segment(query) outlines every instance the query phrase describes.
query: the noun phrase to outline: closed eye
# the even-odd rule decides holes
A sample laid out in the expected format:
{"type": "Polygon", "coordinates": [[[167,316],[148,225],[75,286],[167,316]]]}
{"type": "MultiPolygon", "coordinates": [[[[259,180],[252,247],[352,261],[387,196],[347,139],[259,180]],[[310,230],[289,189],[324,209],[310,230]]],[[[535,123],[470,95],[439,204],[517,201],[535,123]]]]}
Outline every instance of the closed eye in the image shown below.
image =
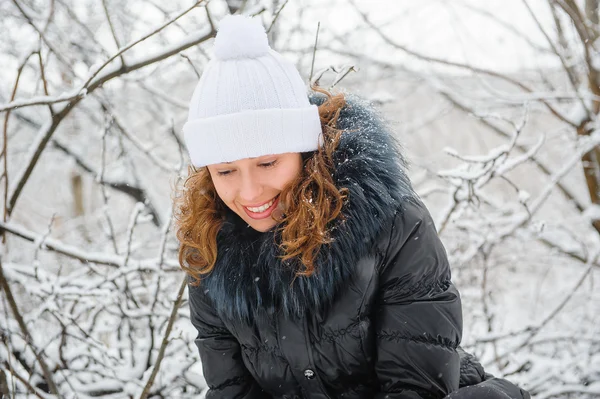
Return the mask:
{"type": "Polygon", "coordinates": [[[272,161],[267,163],[263,163],[259,165],[264,168],[269,168],[273,166],[277,163],[277,160],[272,161]]]}
{"type": "MultiPolygon", "coordinates": [[[[261,167],[267,169],[273,167],[278,161],[279,160],[275,160],[267,163],[262,163],[258,165],[261,167]]],[[[220,176],[225,176],[229,175],[234,171],[228,170],[224,170],[226,171],[219,171],[216,173],[220,176]]]]}

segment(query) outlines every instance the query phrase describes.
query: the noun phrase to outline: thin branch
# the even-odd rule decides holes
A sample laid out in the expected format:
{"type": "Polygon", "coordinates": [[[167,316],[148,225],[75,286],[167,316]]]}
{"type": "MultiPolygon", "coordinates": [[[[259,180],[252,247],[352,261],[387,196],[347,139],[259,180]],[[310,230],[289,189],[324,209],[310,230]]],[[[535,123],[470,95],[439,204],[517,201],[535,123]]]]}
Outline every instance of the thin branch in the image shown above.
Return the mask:
{"type": "MultiPolygon", "coordinates": [[[[40,74],[43,84],[44,91],[45,95],[49,96],[48,85],[45,74],[45,70],[41,52],[41,48],[37,51],[40,69],[40,74]]],[[[51,114],[54,113],[50,105],[49,107],[51,114]]]]}
{"type": "Polygon", "coordinates": [[[118,246],[116,240],[116,235],[114,227],[112,221],[108,212],[109,207],[108,204],[108,196],[105,185],[102,184],[104,176],[106,165],[106,137],[109,131],[110,123],[107,116],[105,111],[105,116],[106,120],[102,136],[101,155],[101,166],[100,171],[98,176],[104,205],[102,209],[104,216],[108,226],[109,232],[109,238],[113,246],[113,250],[115,254],[119,254],[118,246]]]}
{"type": "MultiPolygon", "coordinates": [[[[491,76],[510,83],[529,93],[534,91],[524,84],[503,74],[494,71],[465,64],[458,62],[450,61],[422,54],[406,47],[392,40],[373,24],[366,14],[358,8],[353,0],[349,0],[357,12],[362,17],[363,21],[377,33],[387,44],[404,52],[420,60],[468,70],[475,73],[491,76]]],[[[545,100],[540,100],[550,111],[555,116],[562,121],[574,127],[577,127],[570,120],[545,100]]]]}
{"type": "Polygon", "coordinates": [[[590,116],[590,111],[582,98],[577,94],[578,92],[577,81],[574,74],[573,70],[568,66],[567,62],[560,51],[557,48],[541,24],[538,18],[529,5],[527,0],[522,0],[530,15],[536,24],[538,28],[545,38],[555,54],[559,59],[566,73],[570,83],[575,92],[580,103],[585,111],[588,119],[590,116]]]}
{"type": "MultiPolygon", "coordinates": [[[[28,379],[25,378],[19,374],[5,361],[5,367],[8,366],[7,368],[13,376],[26,386],[35,396],[41,399],[47,399],[47,397],[43,396],[42,395],[38,390],[38,389],[31,385],[28,379]]],[[[17,394],[13,391],[13,395],[17,394]]]]}
{"type": "Polygon", "coordinates": [[[130,219],[129,225],[127,231],[127,240],[125,257],[124,262],[124,266],[127,266],[130,257],[131,251],[131,247],[133,239],[133,232],[137,223],[138,218],[140,214],[145,208],[144,204],[138,202],[134,207],[134,209],[131,214],[130,219]]]}
{"type": "MultiPolygon", "coordinates": [[[[55,55],[60,62],[69,68],[76,63],[70,59],[65,59],[62,54],[58,51],[46,37],[45,35],[45,31],[48,25],[53,12],[54,6],[51,7],[51,11],[44,27],[42,28],[38,27],[34,22],[30,15],[23,9],[20,3],[16,0],[12,0],[14,5],[16,6],[27,21],[33,28],[39,34],[40,38],[44,43],[55,55]]],[[[2,111],[1,107],[0,111],[2,111]]]]}
{"type": "MultiPolygon", "coordinates": [[[[451,4],[455,4],[490,19],[499,25],[504,29],[512,33],[514,37],[524,41],[532,48],[543,53],[551,53],[550,49],[541,46],[529,38],[530,34],[521,30],[516,26],[499,18],[497,13],[485,9],[466,2],[462,0],[453,0],[451,4]]],[[[486,3],[478,3],[485,7],[486,3]]]]}
{"type": "Polygon", "coordinates": [[[38,260],[39,251],[43,248],[45,244],[45,240],[49,237],[52,231],[52,226],[54,222],[56,214],[54,212],[48,224],[47,230],[36,243],[36,245],[34,251],[33,257],[35,261],[39,261],[38,260]]]}
{"type": "MultiPolygon", "coordinates": [[[[552,0],[548,0],[548,3],[553,19],[557,34],[558,42],[561,47],[563,51],[567,52],[567,58],[570,58],[570,47],[566,38],[564,30],[557,9],[557,4],[552,0]]],[[[577,76],[575,76],[577,85],[580,83],[577,79],[577,76]]]]}
{"type": "Polygon", "coordinates": [[[94,32],[91,31],[87,24],[82,22],[77,15],[73,10],[72,4],[66,4],[64,0],[57,0],[63,7],[69,16],[69,21],[74,21],[87,35],[89,39],[93,41],[95,50],[99,50],[105,57],[110,57],[110,54],[96,39],[94,32]]]}
{"type": "MultiPolygon", "coordinates": [[[[122,55],[122,54],[136,45],[144,41],[158,33],[184,16],[206,0],[199,0],[173,18],[154,30],[150,32],[138,39],[128,44],[124,47],[120,49],[111,57],[106,61],[96,70],[89,76],[87,80],[83,85],[83,87],[87,87],[93,82],[95,78],[100,72],[104,68],[109,64],[117,57],[122,55]]],[[[126,68],[126,64],[123,63],[122,68],[124,69],[126,68]]]]}
{"type": "MultiPolygon", "coordinates": [[[[437,87],[439,93],[443,95],[447,99],[458,108],[464,112],[470,114],[475,114],[475,111],[463,103],[447,91],[441,88],[437,87]]],[[[557,181],[556,186],[562,193],[581,213],[587,208],[579,202],[575,195],[571,193],[567,187],[561,183],[557,181]]],[[[485,119],[480,119],[481,123],[488,127],[494,132],[504,137],[508,138],[512,136],[496,125],[485,119]]],[[[532,162],[547,176],[552,176],[552,171],[536,158],[531,158],[532,162]]],[[[525,154],[527,152],[527,148],[517,143],[515,147],[525,154]]]]}
{"type": "Polygon", "coordinates": [[[153,163],[164,171],[169,173],[176,172],[181,168],[177,165],[171,165],[164,160],[160,157],[156,156],[152,151],[153,150],[152,145],[146,145],[132,133],[126,128],[124,123],[119,117],[116,110],[112,109],[111,112],[113,121],[116,127],[122,134],[125,137],[140,151],[153,161],[153,163]]]}
{"type": "Polygon", "coordinates": [[[581,41],[585,43],[589,42],[590,38],[589,34],[587,30],[586,21],[579,7],[574,0],[554,0],[563,10],[570,17],[577,32],[579,36],[581,41]]]}
{"type": "Polygon", "coordinates": [[[99,173],[92,168],[83,158],[76,154],[69,148],[55,138],[52,141],[52,145],[74,160],[77,165],[92,176],[97,183],[106,185],[111,188],[131,197],[134,201],[144,203],[153,219],[154,226],[162,226],[161,218],[153,205],[146,191],[142,188],[124,181],[119,181],[109,180],[103,177],[101,180],[99,177],[99,173]]]}
{"type": "MultiPolygon", "coordinates": [[[[8,163],[8,123],[11,111],[9,110],[6,114],[4,119],[2,152],[0,154],[3,159],[3,169],[1,178],[4,182],[4,194],[3,217],[3,221],[6,222],[9,214],[8,209],[8,196],[9,186],[8,163]]],[[[35,52],[33,50],[28,56],[23,59],[22,63],[18,66],[17,74],[13,88],[10,101],[13,101],[17,91],[21,75],[24,67],[29,59],[35,52]]],[[[3,235],[2,241],[4,244],[5,238],[3,235]]]]}
{"type": "MultiPolygon", "coordinates": [[[[27,159],[25,168],[19,173],[16,184],[9,199],[8,214],[10,215],[24,187],[48,142],[61,122],[78,103],[83,98],[83,94],[79,93],[73,97],[70,102],[54,115],[51,122],[46,124],[40,130],[27,159]]],[[[174,46],[130,64],[125,68],[110,70],[91,83],[87,90],[90,92],[110,80],[119,76],[136,70],[167,58],[201,42],[205,41],[214,36],[214,30],[205,30],[192,35],[184,41],[174,46]]],[[[15,101],[0,107],[0,111],[15,108],[15,101]]],[[[43,101],[39,104],[45,104],[50,103],[47,101],[43,101]]]]}
{"type": "Polygon", "coordinates": [[[357,72],[357,70],[354,65],[346,65],[348,66],[344,66],[339,70],[334,67],[331,68],[332,71],[336,73],[336,75],[334,79],[329,88],[329,90],[331,90],[339,83],[351,72],[357,72]]]}
{"type": "Polygon", "coordinates": [[[451,204],[446,211],[442,212],[442,216],[440,220],[435,223],[438,227],[439,225],[438,232],[441,235],[445,231],[452,216],[457,210],[459,206],[460,202],[458,195],[460,190],[460,186],[456,186],[451,194],[452,196],[452,200],[451,204]]]}
{"type": "Polygon", "coordinates": [[[560,303],[537,325],[531,328],[528,333],[529,335],[518,345],[508,350],[503,354],[498,356],[497,361],[510,355],[527,346],[531,341],[565,306],[581,286],[592,270],[598,257],[598,251],[593,255],[588,257],[587,268],[581,276],[575,285],[560,303]]]}
{"type": "MultiPolygon", "coordinates": [[[[489,267],[489,252],[491,251],[491,247],[485,250],[481,249],[483,267],[481,281],[481,302],[487,325],[487,332],[491,333],[493,330],[494,313],[490,311],[490,305],[488,302],[491,298],[488,287],[489,267]]],[[[495,340],[492,344],[494,355],[494,359],[498,368],[502,370],[506,364],[501,364],[498,358],[498,346],[495,340]]]]}
{"type": "Polygon", "coordinates": [[[177,311],[182,301],[183,294],[188,282],[187,276],[183,277],[176,299],[173,304],[172,310],[162,342],[151,374],[140,396],[140,399],[146,399],[157,375],[166,350],[166,348],[169,342],[169,337],[174,323],[177,316],[177,311]]]}
{"type": "Polygon", "coordinates": [[[15,108],[66,102],[76,103],[87,94],[114,77],[121,76],[146,66],[165,59],[214,36],[215,32],[214,28],[209,29],[205,29],[191,33],[186,39],[173,46],[165,48],[158,52],[134,61],[124,66],[110,68],[102,74],[99,73],[106,68],[108,64],[135,45],[143,41],[162,30],[186,14],[205,0],[200,0],[190,8],[150,33],[124,47],[114,54],[105,62],[94,70],[85,83],[67,93],[55,97],[42,96],[26,100],[17,100],[6,104],[0,105],[0,112],[15,108]]]}
{"type": "Polygon", "coordinates": [[[277,11],[269,27],[266,32],[268,35],[275,24],[279,16],[279,15],[286,5],[288,4],[289,0],[286,0],[283,4],[277,11]]]}
{"type": "Polygon", "coordinates": [[[59,398],[63,398],[62,397],[53,379],[50,369],[43,358],[34,347],[32,334],[30,334],[21,314],[3,271],[2,260],[0,257],[0,286],[5,293],[8,302],[14,316],[21,330],[23,335],[26,339],[25,342],[31,347],[36,358],[42,370],[46,382],[51,392],[59,398]]]}
{"type": "MultiPolygon", "coordinates": [[[[115,30],[106,4],[106,0],[102,0],[102,4],[105,15],[107,20],[114,40],[118,50],[121,46],[115,30]]],[[[119,54],[119,57],[121,61],[121,65],[124,66],[126,65],[123,55],[124,54],[119,54]]]]}
{"type": "Polygon", "coordinates": [[[317,47],[318,43],[318,39],[320,27],[320,21],[319,21],[317,26],[317,30],[316,32],[312,58],[311,64],[311,68],[309,78],[309,85],[311,81],[312,83],[312,78],[314,69],[314,65],[316,56],[317,47]]]}
{"type": "MultiPolygon", "coordinates": [[[[58,240],[51,238],[47,238],[44,242],[44,249],[50,250],[66,256],[80,261],[89,266],[90,263],[111,266],[117,268],[121,268],[124,263],[124,257],[120,255],[116,255],[98,252],[88,252],[77,247],[65,244],[58,240]]],[[[31,242],[36,242],[40,240],[42,236],[13,223],[8,223],[0,222],[0,231],[5,231],[31,242]]],[[[130,270],[136,270],[138,269],[151,271],[156,270],[157,259],[151,258],[137,260],[129,260],[130,270]]],[[[163,262],[169,267],[169,271],[174,271],[181,270],[177,259],[168,259],[163,262]]]]}
{"type": "MultiPolygon", "coordinates": [[[[7,369],[13,372],[13,368],[10,353],[14,350],[12,343],[12,334],[4,333],[0,330],[0,336],[2,336],[8,353],[6,364],[8,365],[7,369]]],[[[9,394],[9,387],[4,370],[0,370],[0,396],[9,394]]],[[[2,299],[3,308],[4,312],[5,324],[8,329],[9,323],[9,315],[8,306],[6,302],[6,297],[0,295],[2,299]]],[[[12,383],[12,398],[14,399],[16,396],[16,383],[13,378],[12,383]]]]}
{"type": "MultiPolygon", "coordinates": [[[[192,68],[197,78],[200,79],[201,75],[191,60],[187,55],[183,54],[179,54],[180,56],[181,57],[185,59],[192,68]]],[[[180,104],[170,99],[168,99],[169,102],[175,105],[180,106],[180,104]]],[[[185,106],[184,105],[184,109],[186,109],[189,107],[185,106]]],[[[143,87],[145,88],[149,90],[147,87],[143,87]]]]}

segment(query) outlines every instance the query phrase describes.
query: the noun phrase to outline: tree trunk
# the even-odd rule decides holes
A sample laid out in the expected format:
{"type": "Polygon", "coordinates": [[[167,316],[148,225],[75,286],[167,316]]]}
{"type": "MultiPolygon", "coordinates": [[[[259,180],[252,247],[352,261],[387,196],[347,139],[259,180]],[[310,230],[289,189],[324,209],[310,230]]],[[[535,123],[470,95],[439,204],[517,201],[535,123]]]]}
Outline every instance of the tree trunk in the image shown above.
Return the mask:
{"type": "MultiPolygon", "coordinates": [[[[590,197],[591,203],[600,206],[600,146],[596,146],[582,157],[583,169],[590,197]]],[[[585,5],[585,16],[590,36],[595,40],[598,36],[599,10],[600,0],[586,0],[585,5]]],[[[588,63],[588,89],[596,96],[600,96],[600,74],[595,65],[588,63]]],[[[577,131],[579,136],[589,135],[594,131],[588,127],[590,120],[586,119],[578,126],[577,131]]],[[[597,117],[600,113],[600,102],[595,98],[592,102],[591,112],[597,117]]],[[[600,219],[593,219],[592,223],[596,230],[600,233],[600,219]]],[[[583,43],[593,55],[594,50],[593,43],[583,43]]]]}

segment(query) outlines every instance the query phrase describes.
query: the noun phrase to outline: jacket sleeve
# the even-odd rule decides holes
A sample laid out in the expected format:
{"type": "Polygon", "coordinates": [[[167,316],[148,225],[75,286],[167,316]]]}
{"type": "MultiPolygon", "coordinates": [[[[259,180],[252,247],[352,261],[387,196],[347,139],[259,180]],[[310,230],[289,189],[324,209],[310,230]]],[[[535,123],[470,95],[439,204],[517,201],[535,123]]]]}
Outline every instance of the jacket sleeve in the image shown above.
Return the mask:
{"type": "Polygon", "coordinates": [[[396,214],[389,235],[389,241],[379,268],[379,282],[377,298],[373,314],[376,327],[377,358],[375,368],[381,392],[376,395],[375,399],[418,399],[441,398],[459,388],[460,357],[457,351],[462,335],[462,311],[459,293],[451,281],[451,275],[446,252],[436,230],[431,215],[419,199],[403,204],[396,214]]]}
{"type": "Polygon", "coordinates": [[[188,284],[189,294],[190,318],[192,323],[198,332],[195,342],[198,348],[203,370],[204,377],[209,389],[206,395],[206,399],[265,399],[270,398],[259,386],[249,372],[243,362],[239,343],[226,327],[204,294],[202,287],[195,287],[188,284]]]}

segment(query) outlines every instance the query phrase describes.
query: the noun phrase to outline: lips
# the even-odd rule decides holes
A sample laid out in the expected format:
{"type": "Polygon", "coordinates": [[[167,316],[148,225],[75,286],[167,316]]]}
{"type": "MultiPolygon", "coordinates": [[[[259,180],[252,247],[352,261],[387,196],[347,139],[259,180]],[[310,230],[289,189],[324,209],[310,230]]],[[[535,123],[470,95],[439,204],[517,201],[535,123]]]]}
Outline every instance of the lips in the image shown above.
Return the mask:
{"type": "Polygon", "coordinates": [[[269,217],[272,212],[277,206],[279,202],[279,195],[259,207],[243,207],[246,214],[250,217],[254,219],[263,219],[269,217]]]}
{"type": "Polygon", "coordinates": [[[275,197],[268,202],[258,207],[245,207],[252,212],[257,213],[263,212],[267,209],[273,204],[276,199],[275,197]]]}

